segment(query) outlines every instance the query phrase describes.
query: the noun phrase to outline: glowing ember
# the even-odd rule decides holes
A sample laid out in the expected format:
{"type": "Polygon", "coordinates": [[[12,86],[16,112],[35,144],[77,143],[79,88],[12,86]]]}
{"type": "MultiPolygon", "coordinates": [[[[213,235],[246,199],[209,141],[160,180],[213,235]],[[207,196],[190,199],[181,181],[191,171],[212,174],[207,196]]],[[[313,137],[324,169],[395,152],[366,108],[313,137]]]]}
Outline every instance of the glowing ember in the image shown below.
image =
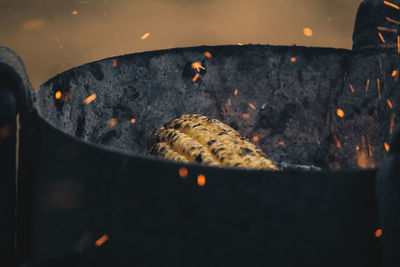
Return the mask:
{"type": "Polygon", "coordinates": [[[381,229],[377,229],[375,232],[375,237],[378,238],[382,236],[382,230],[381,229]]]}
{"type": "Polygon", "coordinates": [[[349,87],[352,93],[356,92],[355,91],[354,88],[352,84],[350,84],[349,87]]]}
{"type": "Polygon", "coordinates": [[[116,68],[117,66],[117,59],[113,59],[113,67],[116,68]]]}
{"type": "Polygon", "coordinates": [[[397,46],[398,54],[400,54],[400,36],[397,36],[397,46]]]}
{"type": "Polygon", "coordinates": [[[141,35],[141,40],[146,40],[150,35],[150,33],[145,33],[142,37],[141,35]]]}
{"type": "Polygon", "coordinates": [[[357,146],[354,148],[358,151],[361,149],[359,148],[361,147],[357,146]]]}
{"type": "Polygon", "coordinates": [[[247,113],[243,113],[242,116],[244,119],[249,119],[250,117],[251,116],[247,113]]]}
{"type": "Polygon", "coordinates": [[[188,175],[188,170],[186,168],[182,167],[179,169],[179,176],[182,178],[186,178],[188,175]]]}
{"type": "Polygon", "coordinates": [[[386,152],[389,152],[390,148],[389,144],[385,142],[384,145],[386,152]]]}
{"type": "Polygon", "coordinates": [[[196,74],[192,80],[194,82],[198,81],[197,80],[200,76],[197,72],[196,74]]]}
{"type": "Polygon", "coordinates": [[[398,71],[397,70],[393,70],[392,75],[392,77],[396,77],[398,75],[398,71]]]}
{"type": "Polygon", "coordinates": [[[95,245],[98,247],[103,245],[109,238],[109,236],[105,234],[104,235],[99,238],[99,239],[95,241],[95,245]]]}
{"type": "Polygon", "coordinates": [[[394,122],[396,115],[394,114],[392,114],[391,119],[390,125],[389,134],[392,134],[394,129],[395,124],[395,120],[394,122]]]}
{"type": "Polygon", "coordinates": [[[383,44],[384,42],[385,44],[385,40],[382,34],[379,32],[378,34],[383,44]]]}
{"type": "Polygon", "coordinates": [[[390,109],[393,109],[393,105],[391,101],[389,100],[391,99],[388,99],[386,100],[388,105],[390,109]]]}
{"type": "Polygon", "coordinates": [[[367,92],[369,88],[370,82],[370,81],[368,78],[366,85],[365,91],[367,92]]]}
{"type": "Polygon", "coordinates": [[[387,1],[383,1],[384,4],[394,8],[400,10],[400,7],[392,3],[387,1]]]}
{"type": "Polygon", "coordinates": [[[235,89],[234,94],[236,97],[238,94],[238,89],[235,89]]]}
{"type": "Polygon", "coordinates": [[[253,104],[249,103],[249,105],[252,109],[256,110],[256,108],[253,104]]]}
{"type": "Polygon", "coordinates": [[[199,186],[204,186],[206,183],[206,179],[204,175],[203,174],[199,174],[197,178],[197,182],[199,186]]]}
{"type": "Polygon", "coordinates": [[[134,118],[133,118],[129,121],[133,124],[137,123],[136,122],[136,119],[134,118]]]}
{"type": "Polygon", "coordinates": [[[242,46],[245,44],[239,42],[238,44],[237,42],[237,45],[242,46]]]}
{"type": "Polygon", "coordinates": [[[283,141],[279,141],[278,144],[280,146],[285,146],[285,143],[283,141]]]}
{"type": "Polygon", "coordinates": [[[381,31],[386,31],[390,32],[397,33],[397,29],[390,28],[378,26],[377,29],[381,31]]]}
{"type": "Polygon", "coordinates": [[[73,12],[72,10],[72,15],[77,15],[78,13],[77,9],[76,11],[75,9],[73,12]]]}
{"type": "Polygon", "coordinates": [[[204,53],[205,57],[210,58],[212,58],[212,54],[210,52],[206,52],[204,53]]]}
{"type": "Polygon", "coordinates": [[[336,113],[338,117],[343,118],[344,116],[344,111],[341,109],[337,109],[337,112],[336,113]]]}
{"type": "Polygon", "coordinates": [[[118,120],[115,118],[110,119],[108,122],[108,124],[110,127],[114,127],[118,124],[118,120]]]}
{"type": "Polygon", "coordinates": [[[252,142],[258,142],[259,141],[259,137],[257,136],[253,136],[252,140],[254,141],[252,142]]]}
{"type": "Polygon", "coordinates": [[[294,63],[294,61],[295,63],[297,59],[296,58],[296,57],[292,57],[291,56],[290,61],[294,63]]]}
{"type": "Polygon", "coordinates": [[[349,73],[345,72],[343,81],[345,82],[348,74],[349,73]]]}
{"type": "Polygon", "coordinates": [[[311,28],[304,28],[303,30],[303,34],[308,37],[311,37],[313,34],[313,32],[311,28]]]}
{"type": "Polygon", "coordinates": [[[41,29],[44,25],[44,20],[42,19],[33,19],[35,20],[30,20],[23,22],[21,28],[24,30],[37,30],[41,29]]]}
{"type": "Polygon", "coordinates": [[[88,104],[95,100],[97,96],[96,94],[92,94],[92,95],[85,99],[84,102],[86,104],[88,104]]]}
{"type": "Polygon", "coordinates": [[[55,95],[56,100],[57,99],[61,99],[62,95],[61,91],[57,91],[55,95]]]}
{"type": "Polygon", "coordinates": [[[377,78],[377,82],[378,92],[378,98],[381,99],[381,91],[380,84],[380,80],[381,79],[377,78]]]}
{"type": "Polygon", "coordinates": [[[206,70],[205,69],[201,64],[201,62],[195,62],[191,64],[191,66],[192,68],[198,70],[196,71],[200,72],[200,69],[206,70]]]}
{"type": "Polygon", "coordinates": [[[335,143],[338,149],[339,148],[340,150],[341,146],[342,148],[341,143],[336,134],[333,134],[333,138],[335,143]]]}
{"type": "MultiPolygon", "coordinates": [[[[367,147],[366,141],[364,136],[362,136],[362,141],[361,146],[357,151],[356,158],[357,166],[360,168],[364,169],[373,168],[376,166],[373,160],[368,154],[368,149],[371,150],[370,146],[368,145],[367,147]]],[[[372,154],[372,151],[370,151],[370,154],[372,154]]]]}

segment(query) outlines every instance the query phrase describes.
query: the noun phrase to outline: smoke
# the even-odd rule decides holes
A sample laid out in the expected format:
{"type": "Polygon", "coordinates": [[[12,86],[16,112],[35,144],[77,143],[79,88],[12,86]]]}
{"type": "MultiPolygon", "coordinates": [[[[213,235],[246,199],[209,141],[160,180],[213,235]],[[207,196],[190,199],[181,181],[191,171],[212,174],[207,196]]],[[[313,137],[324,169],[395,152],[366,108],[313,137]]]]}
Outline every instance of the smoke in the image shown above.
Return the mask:
{"type": "Polygon", "coordinates": [[[333,1],[319,0],[203,0],[199,1],[185,0],[57,0],[2,0],[0,4],[0,45],[5,45],[17,51],[26,63],[32,82],[36,88],[48,79],[60,72],[82,64],[107,57],[136,52],[177,47],[244,43],[282,45],[294,45],[352,48],[352,34],[356,11],[361,0],[337,0],[333,1]],[[303,30],[306,27],[313,29],[313,37],[304,37],[303,30]],[[145,40],[141,40],[141,36],[148,32],[152,34],[145,40]],[[76,16],[71,13],[77,11],[76,16]]]}

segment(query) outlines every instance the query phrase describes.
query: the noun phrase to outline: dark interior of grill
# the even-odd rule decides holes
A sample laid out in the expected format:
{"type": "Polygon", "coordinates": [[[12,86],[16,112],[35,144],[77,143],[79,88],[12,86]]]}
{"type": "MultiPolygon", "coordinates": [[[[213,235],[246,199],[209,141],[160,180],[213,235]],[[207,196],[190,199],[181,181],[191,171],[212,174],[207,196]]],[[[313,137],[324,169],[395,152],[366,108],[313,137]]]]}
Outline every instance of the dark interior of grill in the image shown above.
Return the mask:
{"type": "Polygon", "coordinates": [[[98,145],[131,153],[145,155],[147,143],[154,129],[182,114],[202,114],[226,123],[250,139],[254,136],[259,136],[258,146],[283,168],[302,167],[310,169],[374,168],[384,160],[385,145],[388,141],[397,107],[396,99],[400,99],[396,80],[389,75],[394,68],[390,55],[383,53],[365,54],[339,49],[246,45],[242,46],[231,46],[184,48],[135,54],[106,59],[75,68],[58,75],[42,85],[38,92],[37,105],[40,115],[57,128],[69,134],[98,145]],[[200,62],[205,69],[196,70],[191,67],[193,62],[200,62]],[[97,98],[88,104],[83,101],[94,93],[97,98]],[[109,125],[109,119],[116,119],[118,123],[114,126],[109,125]],[[57,90],[63,94],[59,100],[55,97],[57,90]],[[338,114],[338,108],[344,112],[343,119],[338,114]],[[211,58],[205,56],[205,52],[211,53],[211,58]],[[387,103],[392,98],[392,107],[387,103]],[[136,123],[130,121],[135,117],[136,123]]]}

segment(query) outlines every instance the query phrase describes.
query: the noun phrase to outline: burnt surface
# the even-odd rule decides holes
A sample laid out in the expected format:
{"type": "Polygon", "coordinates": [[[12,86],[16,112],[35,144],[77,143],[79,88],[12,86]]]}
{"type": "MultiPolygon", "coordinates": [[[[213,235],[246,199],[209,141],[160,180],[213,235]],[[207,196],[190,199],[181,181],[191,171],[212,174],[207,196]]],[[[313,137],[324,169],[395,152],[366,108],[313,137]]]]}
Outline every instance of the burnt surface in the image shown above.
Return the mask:
{"type": "Polygon", "coordinates": [[[364,54],[344,50],[297,47],[279,47],[255,45],[241,46],[201,47],[141,53],[107,59],[75,68],[59,75],[45,83],[38,92],[38,107],[41,115],[52,124],[63,131],[99,145],[144,155],[147,143],[153,130],[181,114],[199,113],[225,122],[247,137],[258,136],[260,140],[257,144],[274,160],[283,165],[288,164],[311,165],[326,168],[365,168],[378,166],[384,158],[385,148],[384,144],[389,139],[391,125],[397,121],[400,92],[397,81],[398,76],[392,77],[392,72],[399,67],[400,60],[386,53],[364,54]],[[200,71],[197,80],[192,82],[197,70],[191,69],[191,62],[201,62],[206,69],[200,71]],[[84,100],[94,93],[98,96],[93,102],[85,105],[84,100]],[[59,90],[68,97],[57,100],[53,95],[59,90]],[[344,118],[337,117],[337,108],[344,111],[344,118]],[[113,118],[117,119],[118,125],[111,126],[108,121],[113,118]],[[205,57],[206,50],[212,54],[212,58],[205,57]],[[131,118],[137,119],[135,124],[130,123],[131,118]],[[290,61],[292,57],[296,58],[295,62],[290,61]]]}
{"type": "Polygon", "coordinates": [[[397,37],[400,30],[400,15],[399,11],[400,1],[396,0],[385,1],[379,0],[363,0],[358,10],[353,35],[353,49],[358,50],[369,50],[373,51],[378,49],[385,50],[391,53],[397,53],[398,51],[397,43],[398,43],[397,37]]]}

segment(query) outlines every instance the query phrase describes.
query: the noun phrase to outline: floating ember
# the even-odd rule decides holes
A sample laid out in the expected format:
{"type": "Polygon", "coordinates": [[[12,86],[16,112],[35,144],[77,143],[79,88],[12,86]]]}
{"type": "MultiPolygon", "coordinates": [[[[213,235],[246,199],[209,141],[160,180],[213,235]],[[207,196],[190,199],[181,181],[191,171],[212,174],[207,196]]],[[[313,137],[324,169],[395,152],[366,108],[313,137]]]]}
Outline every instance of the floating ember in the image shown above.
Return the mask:
{"type": "Polygon", "coordinates": [[[86,98],[84,102],[86,103],[84,104],[88,104],[95,100],[97,96],[96,94],[92,94],[92,95],[87,98],[86,98]]]}
{"type": "Polygon", "coordinates": [[[199,174],[197,178],[197,182],[199,186],[204,186],[206,183],[206,179],[204,175],[203,174],[199,174]]]}

